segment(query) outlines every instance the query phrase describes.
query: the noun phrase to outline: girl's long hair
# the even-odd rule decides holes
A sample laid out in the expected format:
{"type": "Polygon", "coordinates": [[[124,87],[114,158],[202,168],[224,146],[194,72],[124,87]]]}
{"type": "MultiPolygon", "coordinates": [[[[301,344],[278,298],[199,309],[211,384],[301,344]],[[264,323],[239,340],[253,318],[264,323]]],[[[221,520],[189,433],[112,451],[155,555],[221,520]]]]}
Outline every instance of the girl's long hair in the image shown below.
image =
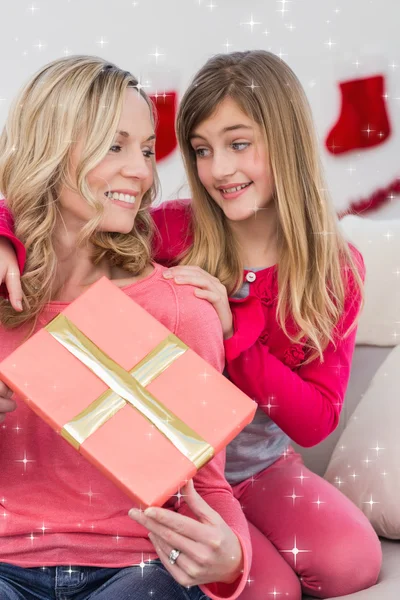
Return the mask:
{"type": "MultiPolygon", "coordinates": [[[[158,181],[156,176],[152,187],[145,195],[130,234],[96,232],[105,207],[92,195],[87,183],[87,175],[107,154],[115,136],[123,105],[125,89],[138,85],[136,78],[130,73],[100,58],[91,56],[73,56],[54,61],[37,72],[18,95],[11,109],[0,139],[0,188],[14,217],[16,235],[26,247],[27,255],[25,270],[22,276],[23,312],[18,314],[4,299],[0,304],[0,322],[9,329],[28,321],[35,321],[46,303],[54,297],[57,260],[53,245],[53,234],[59,213],[58,198],[60,190],[64,185],[78,192],[96,211],[96,216],[83,228],[79,243],[92,243],[94,247],[93,262],[97,263],[103,258],[135,275],[141,273],[150,260],[151,250],[152,222],[148,208],[156,195],[158,181]],[[76,182],[72,182],[69,175],[71,147],[83,134],[85,139],[82,155],[76,171],[76,182]]],[[[154,119],[152,104],[139,85],[137,90],[148,103],[153,123],[154,119]]]]}
{"type": "MultiPolygon", "coordinates": [[[[269,154],[274,183],[273,201],[278,215],[278,234],[279,253],[277,318],[283,330],[293,342],[302,341],[309,349],[307,362],[319,356],[323,361],[323,352],[329,342],[335,343],[338,323],[345,309],[346,286],[351,285],[354,293],[362,296],[362,282],[359,265],[338,227],[337,219],[328,196],[324,182],[312,117],[308,102],[300,82],[286,63],[272,53],[259,50],[213,56],[196,75],[183,97],[177,117],[177,134],[193,199],[193,245],[181,258],[181,263],[198,265],[221,280],[232,295],[242,285],[243,267],[237,243],[223,212],[207,192],[198,176],[195,153],[189,140],[196,127],[213,114],[225,98],[230,98],[236,102],[242,111],[261,127],[269,154]],[[294,331],[288,332],[288,316],[294,320],[294,331]]],[[[351,328],[341,334],[347,335],[351,328]]]]}

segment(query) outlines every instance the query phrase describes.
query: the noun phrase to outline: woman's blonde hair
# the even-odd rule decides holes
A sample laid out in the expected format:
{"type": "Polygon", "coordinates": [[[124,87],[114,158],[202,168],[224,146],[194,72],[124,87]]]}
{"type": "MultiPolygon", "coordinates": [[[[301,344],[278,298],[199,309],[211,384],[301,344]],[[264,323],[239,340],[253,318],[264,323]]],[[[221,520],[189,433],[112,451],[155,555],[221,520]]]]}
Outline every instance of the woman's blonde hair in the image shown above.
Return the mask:
{"type": "Polygon", "coordinates": [[[213,114],[225,98],[230,98],[236,102],[242,111],[261,127],[269,154],[274,183],[273,201],[277,209],[279,253],[277,318],[283,330],[293,342],[303,342],[309,349],[307,362],[318,356],[323,360],[323,351],[331,340],[335,344],[337,326],[345,308],[346,285],[362,293],[362,280],[359,273],[360,268],[337,226],[337,221],[325,188],[310,108],[301,84],[288,65],[272,53],[259,50],[219,55],[211,58],[196,75],[183,97],[177,117],[177,134],[193,198],[193,245],[181,258],[181,263],[198,265],[221,280],[231,295],[241,287],[243,267],[237,243],[222,209],[216,204],[201,183],[197,170],[195,153],[189,141],[196,127],[213,114]],[[295,320],[295,332],[288,333],[288,316],[295,320]]]}
{"type": "Polygon", "coordinates": [[[94,247],[93,261],[96,265],[105,256],[110,262],[136,275],[141,273],[150,260],[151,250],[152,222],[148,208],[156,195],[158,182],[156,174],[152,188],[145,194],[133,228],[129,234],[96,232],[105,207],[92,195],[87,182],[87,175],[107,154],[115,136],[123,105],[125,89],[135,87],[148,104],[153,124],[154,115],[151,103],[133,75],[98,57],[88,56],[73,56],[57,60],[47,65],[34,75],[15,100],[0,138],[0,188],[14,217],[16,235],[26,247],[27,257],[22,282],[24,311],[16,313],[8,302],[2,301],[0,305],[0,323],[11,328],[37,318],[46,303],[53,298],[57,261],[53,245],[53,234],[58,213],[58,196],[62,185],[75,190],[96,210],[96,216],[84,227],[79,243],[92,242],[94,247]],[[71,181],[69,170],[72,145],[84,134],[85,142],[76,172],[76,182],[71,181]]]}

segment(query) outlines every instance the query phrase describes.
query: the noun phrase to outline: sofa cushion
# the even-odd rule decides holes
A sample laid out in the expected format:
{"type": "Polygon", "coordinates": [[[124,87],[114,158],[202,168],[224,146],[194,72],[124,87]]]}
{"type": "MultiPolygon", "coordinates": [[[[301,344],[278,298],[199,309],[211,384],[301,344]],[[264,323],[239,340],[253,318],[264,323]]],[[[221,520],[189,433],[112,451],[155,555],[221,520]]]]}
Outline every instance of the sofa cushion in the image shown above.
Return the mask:
{"type": "Polygon", "coordinates": [[[360,403],[355,410],[339,440],[333,453],[325,475],[326,479],[335,485],[360,508],[369,519],[378,534],[391,539],[400,539],[400,437],[399,433],[400,413],[400,346],[396,346],[390,353],[377,372],[360,403]]]}
{"type": "Polygon", "coordinates": [[[392,346],[400,343],[400,219],[386,220],[376,220],[350,215],[341,220],[341,228],[346,238],[355,245],[362,254],[364,258],[366,268],[365,291],[365,304],[359,322],[356,343],[383,346],[392,346]]]}
{"type": "MultiPolygon", "coordinates": [[[[382,546],[383,560],[382,569],[377,584],[367,589],[355,593],[338,597],[328,599],[330,600],[399,600],[400,596],[400,543],[387,540],[382,540],[382,546]]],[[[303,596],[303,600],[316,600],[308,596],[303,596]]]]}
{"type": "Polygon", "coordinates": [[[369,386],[375,374],[392,349],[388,347],[366,346],[356,346],[353,357],[350,379],[340,417],[340,421],[336,429],[322,442],[316,446],[308,448],[303,448],[294,443],[293,445],[296,450],[302,454],[306,466],[319,475],[323,476],[326,470],[333,451],[341,434],[344,430],[350,418],[369,386]]]}

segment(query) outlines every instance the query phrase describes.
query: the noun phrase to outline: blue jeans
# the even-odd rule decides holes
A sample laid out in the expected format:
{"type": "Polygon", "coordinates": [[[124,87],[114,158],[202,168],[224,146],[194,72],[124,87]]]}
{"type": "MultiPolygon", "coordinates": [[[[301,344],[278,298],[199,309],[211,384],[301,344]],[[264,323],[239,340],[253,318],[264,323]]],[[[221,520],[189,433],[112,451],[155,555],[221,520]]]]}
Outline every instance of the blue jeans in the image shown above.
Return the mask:
{"type": "Polygon", "coordinates": [[[178,584],[159,561],[156,560],[146,564],[142,571],[141,566],[135,566],[124,568],[109,568],[66,566],[35,568],[24,568],[0,562],[0,600],[207,600],[207,596],[196,586],[188,589],[178,584]]]}

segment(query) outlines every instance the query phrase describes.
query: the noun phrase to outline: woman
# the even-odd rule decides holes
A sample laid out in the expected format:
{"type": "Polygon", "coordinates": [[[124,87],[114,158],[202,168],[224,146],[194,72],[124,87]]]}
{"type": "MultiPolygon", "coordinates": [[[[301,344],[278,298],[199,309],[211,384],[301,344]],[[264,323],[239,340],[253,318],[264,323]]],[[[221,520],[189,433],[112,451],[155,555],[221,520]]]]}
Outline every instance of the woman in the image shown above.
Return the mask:
{"type": "MultiPolygon", "coordinates": [[[[1,137],[0,186],[14,215],[16,232],[27,248],[26,266],[22,286],[26,305],[20,313],[3,301],[0,306],[0,359],[6,357],[31,333],[38,330],[101,276],[107,277],[221,371],[223,364],[221,329],[213,309],[204,301],[196,300],[188,287],[177,292],[162,276],[163,268],[151,262],[150,243],[152,230],[148,207],[155,193],[154,148],[154,124],[149,101],[131,74],[96,57],[77,56],[58,60],[42,68],[28,83],[16,100],[1,137]],[[200,310],[208,322],[198,327],[200,310]]],[[[223,476],[224,453],[218,455],[198,473],[193,483],[184,488],[185,503],[171,501],[167,508],[149,509],[144,513],[132,508],[129,499],[46,425],[22,401],[10,399],[11,392],[2,384],[0,390],[0,411],[2,419],[8,415],[1,431],[1,503],[4,517],[0,525],[0,597],[12,600],[24,598],[54,598],[62,592],[72,598],[146,598],[153,593],[163,598],[236,598],[245,584],[251,552],[245,519],[223,476]]]]}

